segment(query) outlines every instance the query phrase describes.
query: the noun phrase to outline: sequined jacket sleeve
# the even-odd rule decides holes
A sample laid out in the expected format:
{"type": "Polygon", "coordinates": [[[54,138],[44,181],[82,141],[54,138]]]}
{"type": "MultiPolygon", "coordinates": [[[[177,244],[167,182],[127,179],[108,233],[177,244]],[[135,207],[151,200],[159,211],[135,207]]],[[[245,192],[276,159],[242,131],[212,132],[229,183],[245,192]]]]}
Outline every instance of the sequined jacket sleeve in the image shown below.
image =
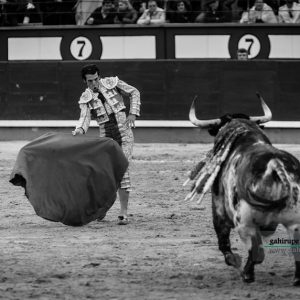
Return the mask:
{"type": "Polygon", "coordinates": [[[134,87],[119,79],[117,85],[118,89],[123,93],[129,96],[130,98],[130,108],[129,113],[138,116],[140,116],[140,104],[141,106],[140,97],[140,92],[134,87]]]}
{"type": "Polygon", "coordinates": [[[85,131],[83,132],[86,133],[89,127],[91,119],[91,115],[90,108],[89,108],[87,103],[84,103],[79,105],[81,110],[80,117],[80,118],[76,126],[76,130],[77,128],[81,128],[85,131]]]}

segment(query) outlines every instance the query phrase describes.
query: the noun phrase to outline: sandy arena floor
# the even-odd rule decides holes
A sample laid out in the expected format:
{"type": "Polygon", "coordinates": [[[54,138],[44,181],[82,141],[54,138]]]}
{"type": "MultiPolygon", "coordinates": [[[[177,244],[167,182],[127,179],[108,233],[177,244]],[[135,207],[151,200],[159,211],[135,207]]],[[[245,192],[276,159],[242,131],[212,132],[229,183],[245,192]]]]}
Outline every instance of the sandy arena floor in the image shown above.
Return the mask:
{"type": "MultiPolygon", "coordinates": [[[[25,142],[0,142],[0,163],[1,167],[0,190],[1,201],[0,222],[0,263],[0,299],[176,299],[258,299],[300,299],[300,289],[292,286],[294,267],[293,259],[287,252],[267,253],[265,263],[256,267],[256,283],[246,284],[241,281],[238,272],[224,263],[223,257],[219,251],[212,223],[210,194],[200,207],[193,203],[184,203],[183,199],[189,191],[189,187],[182,187],[187,172],[205,153],[212,145],[180,144],[135,144],[132,178],[134,186],[130,202],[130,224],[126,226],[115,225],[120,203],[115,204],[102,222],[93,222],[83,227],[69,227],[59,223],[49,222],[36,216],[21,187],[14,187],[8,180],[18,152],[25,142]]],[[[237,235],[233,232],[232,239],[233,249],[244,257],[246,253],[237,235]]],[[[300,159],[300,145],[277,145],[295,154],[300,159]]]]}

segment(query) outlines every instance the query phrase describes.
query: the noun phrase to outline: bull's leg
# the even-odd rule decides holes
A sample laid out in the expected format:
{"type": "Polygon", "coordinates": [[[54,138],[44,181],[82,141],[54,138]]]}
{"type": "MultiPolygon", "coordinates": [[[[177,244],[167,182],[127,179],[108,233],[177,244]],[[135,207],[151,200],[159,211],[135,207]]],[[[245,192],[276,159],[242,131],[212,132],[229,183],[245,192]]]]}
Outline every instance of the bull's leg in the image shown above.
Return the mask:
{"type": "Polygon", "coordinates": [[[296,286],[300,286],[300,225],[293,225],[295,226],[288,227],[288,232],[293,241],[294,245],[292,245],[291,250],[293,254],[295,261],[295,273],[293,285],[296,286]]]}
{"type": "MultiPolygon", "coordinates": [[[[295,275],[293,285],[296,286],[300,286],[300,262],[299,260],[295,260],[295,275]]],[[[298,250],[299,251],[300,251],[299,247],[298,250]]]]}
{"type": "Polygon", "coordinates": [[[239,256],[236,254],[232,253],[230,241],[230,233],[231,229],[233,226],[227,216],[222,209],[223,215],[220,215],[220,208],[219,206],[217,210],[217,206],[214,198],[213,200],[212,210],[213,214],[213,220],[214,228],[216,232],[218,241],[219,249],[223,254],[225,259],[226,264],[232,266],[236,268],[239,268],[241,264],[241,260],[239,256]]]}
{"type": "Polygon", "coordinates": [[[293,253],[295,261],[295,275],[293,285],[296,286],[300,286],[300,225],[299,225],[295,228],[294,229],[294,240],[297,244],[295,248],[293,248],[293,253]]]}
{"type": "Polygon", "coordinates": [[[259,264],[263,262],[265,255],[264,257],[264,252],[262,246],[262,242],[260,234],[257,231],[255,235],[251,237],[251,248],[248,252],[248,257],[247,262],[245,266],[241,275],[242,275],[243,281],[249,283],[254,281],[255,279],[255,271],[254,273],[255,268],[255,264],[259,264]]]}
{"type": "Polygon", "coordinates": [[[249,283],[255,280],[254,270],[255,264],[263,263],[264,257],[264,250],[262,244],[262,240],[261,235],[256,219],[262,216],[255,210],[245,201],[241,201],[239,206],[235,217],[236,227],[238,231],[240,237],[244,244],[248,250],[248,258],[243,270],[241,274],[244,281],[249,283]]]}

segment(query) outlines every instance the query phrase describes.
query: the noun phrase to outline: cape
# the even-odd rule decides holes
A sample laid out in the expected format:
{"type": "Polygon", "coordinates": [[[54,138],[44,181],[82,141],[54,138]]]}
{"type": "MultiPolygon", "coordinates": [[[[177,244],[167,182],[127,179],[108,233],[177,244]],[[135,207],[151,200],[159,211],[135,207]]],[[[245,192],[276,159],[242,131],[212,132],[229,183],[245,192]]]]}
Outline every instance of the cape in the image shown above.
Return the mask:
{"type": "Polygon", "coordinates": [[[26,196],[33,207],[37,215],[45,219],[73,226],[79,226],[84,225],[99,218],[103,218],[115,201],[120,182],[128,166],[128,162],[120,146],[114,140],[107,138],[92,137],[83,135],[73,136],[71,134],[55,133],[50,132],[30,142],[20,150],[10,177],[10,182],[15,185],[24,187],[26,196]]]}

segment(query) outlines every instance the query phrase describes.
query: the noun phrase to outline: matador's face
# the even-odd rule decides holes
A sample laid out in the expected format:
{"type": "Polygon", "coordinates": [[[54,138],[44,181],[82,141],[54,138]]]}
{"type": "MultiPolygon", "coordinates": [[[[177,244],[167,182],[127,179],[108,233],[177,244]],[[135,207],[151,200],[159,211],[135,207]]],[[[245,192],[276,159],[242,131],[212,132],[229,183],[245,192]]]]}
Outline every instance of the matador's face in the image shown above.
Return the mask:
{"type": "Polygon", "coordinates": [[[94,74],[86,74],[85,77],[86,78],[85,81],[87,85],[87,87],[93,91],[94,92],[98,92],[99,88],[99,75],[97,72],[94,74]]]}

